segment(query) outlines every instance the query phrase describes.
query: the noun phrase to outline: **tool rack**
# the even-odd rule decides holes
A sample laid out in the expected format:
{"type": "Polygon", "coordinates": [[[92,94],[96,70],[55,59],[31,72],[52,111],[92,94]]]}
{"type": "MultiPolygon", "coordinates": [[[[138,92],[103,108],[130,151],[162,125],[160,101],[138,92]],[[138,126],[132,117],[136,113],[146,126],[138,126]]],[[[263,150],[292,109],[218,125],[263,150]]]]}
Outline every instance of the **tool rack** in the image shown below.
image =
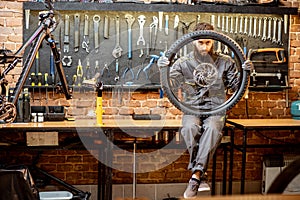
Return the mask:
{"type": "MultiPolygon", "coordinates": [[[[260,82],[267,84],[258,86],[252,81],[249,89],[271,91],[288,89],[288,66],[289,44],[289,15],[297,14],[297,8],[271,6],[248,6],[222,5],[206,4],[194,5],[160,4],[116,3],[93,3],[55,2],[54,7],[60,14],[60,22],[54,33],[54,37],[61,49],[61,57],[70,63],[65,64],[65,71],[69,85],[75,88],[82,87],[78,81],[92,78],[96,73],[100,73],[100,78],[104,84],[104,88],[111,88],[123,86],[144,89],[155,89],[160,88],[159,71],[153,59],[154,64],[145,69],[150,62],[153,55],[158,55],[169,47],[179,37],[185,33],[192,31],[196,22],[211,22],[217,30],[231,37],[237,41],[247,54],[250,49],[279,48],[284,48],[285,62],[278,65],[274,64],[260,66],[260,70],[251,75],[251,80],[257,79],[264,79],[260,82]],[[117,58],[111,55],[117,41],[116,30],[116,16],[119,16],[120,44],[123,50],[121,56],[117,58]],[[158,25],[156,41],[152,38],[152,47],[149,46],[150,40],[151,25],[155,15],[158,19],[162,13],[162,20],[158,25]],[[272,79],[279,77],[283,80],[275,87],[269,82],[270,77],[259,76],[255,77],[260,72],[273,73],[272,79]],[[64,51],[66,19],[67,15],[69,20],[69,52],[64,51]],[[87,17],[88,19],[89,52],[83,47],[86,34],[84,24],[87,17]],[[141,31],[138,20],[139,16],[146,16],[142,31],[145,41],[143,45],[139,40],[141,31]],[[99,17],[98,31],[99,48],[95,50],[95,16],[99,17]],[[125,18],[125,14],[129,14],[135,18],[131,28],[131,39],[129,39],[128,23],[125,18]],[[179,19],[177,36],[174,27],[176,14],[179,19]],[[262,37],[264,25],[269,29],[269,33],[264,33],[267,38],[263,41],[262,37]],[[261,37],[253,36],[254,30],[260,22],[260,30],[255,30],[256,35],[261,32],[261,37]],[[79,15],[80,19],[76,25],[75,22],[79,15]],[[280,23],[282,33],[278,32],[280,23]],[[167,24],[168,34],[164,31],[167,24]],[[90,71],[88,77],[86,72],[88,68],[90,71]],[[74,41],[77,36],[79,38],[77,42],[74,41]],[[281,76],[275,76],[280,72],[281,76]],[[131,42],[131,52],[129,48],[131,42]],[[81,64],[81,68],[77,67],[81,64]]],[[[30,13],[30,19],[24,18],[24,25],[28,19],[30,27],[24,27],[24,40],[29,35],[37,22],[38,12],[44,8],[42,3],[30,2],[24,2],[24,10],[30,13]]],[[[40,70],[42,74],[49,73],[50,53],[40,50],[40,70]]],[[[226,51],[226,47],[220,46],[222,52],[226,51]]]]}

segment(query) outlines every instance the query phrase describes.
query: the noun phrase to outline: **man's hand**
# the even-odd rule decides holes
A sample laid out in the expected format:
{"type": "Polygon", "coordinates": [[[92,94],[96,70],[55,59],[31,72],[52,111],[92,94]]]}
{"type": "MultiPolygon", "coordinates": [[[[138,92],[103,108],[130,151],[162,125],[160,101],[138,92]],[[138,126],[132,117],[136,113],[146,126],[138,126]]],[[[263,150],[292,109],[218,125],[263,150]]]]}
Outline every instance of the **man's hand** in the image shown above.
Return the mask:
{"type": "Polygon", "coordinates": [[[157,61],[157,65],[159,69],[160,69],[169,65],[170,63],[170,62],[166,56],[162,55],[157,61]]]}
{"type": "Polygon", "coordinates": [[[242,65],[242,68],[246,70],[249,70],[251,73],[254,69],[253,63],[249,60],[246,60],[242,65]]]}

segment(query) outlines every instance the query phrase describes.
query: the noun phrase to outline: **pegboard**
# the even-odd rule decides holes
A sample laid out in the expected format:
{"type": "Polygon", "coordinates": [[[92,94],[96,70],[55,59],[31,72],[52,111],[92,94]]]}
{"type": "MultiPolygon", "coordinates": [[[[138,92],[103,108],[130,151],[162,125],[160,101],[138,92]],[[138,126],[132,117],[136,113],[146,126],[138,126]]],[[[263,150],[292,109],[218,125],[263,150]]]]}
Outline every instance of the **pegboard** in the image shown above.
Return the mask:
{"type": "MultiPolygon", "coordinates": [[[[159,18],[159,12],[125,11],[104,11],[84,10],[80,11],[76,10],[63,10],[55,17],[59,24],[53,34],[56,41],[61,50],[61,58],[67,60],[72,57],[72,65],[64,67],[65,72],[69,85],[79,85],[74,81],[74,75],[78,75],[78,69],[79,59],[81,63],[83,75],[82,79],[89,79],[94,77],[97,72],[105,85],[149,85],[154,87],[160,85],[159,74],[159,70],[155,63],[148,69],[143,71],[152,58],[167,50],[174,41],[185,33],[194,30],[194,27],[197,22],[208,22],[213,24],[216,30],[221,32],[227,35],[239,43],[246,55],[250,50],[270,48],[277,49],[282,48],[285,55],[288,55],[288,37],[289,33],[284,25],[289,23],[285,16],[280,14],[270,14],[262,15],[258,14],[236,13],[208,13],[186,12],[163,12],[162,24],[158,23],[157,39],[152,31],[152,46],[150,46],[150,27],[153,22],[153,16],[159,18]],[[119,16],[120,28],[120,45],[123,50],[121,56],[117,59],[111,54],[116,44],[116,17],[119,16]],[[132,56],[128,59],[128,25],[125,18],[125,14],[130,14],[135,18],[132,28],[132,56]],[[64,45],[65,19],[69,15],[69,52],[64,52],[64,45]],[[88,19],[89,54],[82,46],[84,35],[84,23],[86,16],[88,19]],[[75,15],[80,16],[79,31],[79,47],[77,52],[74,48],[75,40],[75,15]],[[95,45],[94,20],[95,16],[100,16],[98,33],[99,41],[99,48],[96,52],[95,45]],[[145,40],[145,46],[141,42],[137,42],[140,36],[140,31],[138,19],[141,14],[145,16],[145,23],[143,27],[143,36],[145,40]],[[267,19],[266,28],[271,30],[266,32],[266,40],[262,40],[264,21],[265,17],[267,19]],[[108,21],[108,37],[104,38],[104,21],[105,17],[108,21]],[[176,14],[180,21],[178,25],[178,33],[174,29],[174,23],[176,14]],[[280,21],[282,34],[279,36],[278,30],[279,18],[286,21],[280,21]],[[168,16],[168,33],[167,35],[165,29],[166,23],[166,16],[168,16]],[[261,35],[257,36],[260,22],[261,35]],[[256,26],[256,37],[253,36],[254,29],[256,26]],[[188,24],[189,28],[184,30],[188,24]],[[88,66],[89,73],[86,72],[88,66]],[[272,22],[276,19],[276,23],[272,22]]],[[[268,67],[262,68],[258,66],[256,73],[277,73],[279,67],[281,75],[280,77],[285,79],[280,86],[285,86],[288,78],[288,57],[286,56],[286,62],[279,65],[273,63],[268,67]]],[[[45,42],[39,54],[40,62],[40,73],[49,73],[50,57],[50,50],[45,42]]],[[[29,28],[24,26],[24,41],[31,35],[38,23],[38,10],[30,10],[29,28]]],[[[272,85],[274,77],[261,76],[257,76],[255,80],[259,80],[259,84],[251,82],[251,87],[263,87],[272,85]],[[269,85],[265,85],[267,80],[269,85]]],[[[225,53],[226,47],[222,45],[220,49],[215,44],[215,50],[220,50],[225,53]]],[[[193,47],[188,47],[189,52],[193,47]]],[[[32,71],[37,70],[33,67],[32,71]]]]}

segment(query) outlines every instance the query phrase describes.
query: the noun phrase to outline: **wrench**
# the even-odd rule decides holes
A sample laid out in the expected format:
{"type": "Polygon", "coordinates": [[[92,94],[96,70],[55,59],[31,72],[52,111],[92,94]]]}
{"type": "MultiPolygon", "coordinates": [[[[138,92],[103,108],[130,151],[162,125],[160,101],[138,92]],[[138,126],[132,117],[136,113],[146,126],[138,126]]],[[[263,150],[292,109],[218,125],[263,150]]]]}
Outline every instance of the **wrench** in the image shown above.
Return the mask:
{"type": "Polygon", "coordinates": [[[266,33],[267,29],[267,17],[264,17],[263,20],[263,31],[262,40],[265,41],[266,41],[267,37],[266,38],[267,31],[266,33]]]}
{"type": "Polygon", "coordinates": [[[240,22],[239,33],[242,34],[243,34],[243,29],[242,31],[244,19],[243,16],[240,16],[240,22]]]}
{"type": "Polygon", "coordinates": [[[109,18],[110,17],[106,16],[104,18],[104,30],[103,35],[104,39],[109,39],[109,18]]]}
{"type": "Polygon", "coordinates": [[[94,40],[96,53],[98,53],[99,47],[99,24],[101,19],[99,15],[95,15],[93,16],[94,28],[94,40]]]}
{"type": "Polygon", "coordinates": [[[276,35],[277,21],[277,17],[274,17],[273,20],[273,32],[272,43],[276,43],[277,42],[276,35]]]}
{"type": "Polygon", "coordinates": [[[239,18],[237,15],[235,18],[235,32],[233,33],[237,34],[238,32],[238,30],[239,18]]]}
{"type": "Polygon", "coordinates": [[[234,31],[234,27],[233,29],[234,23],[234,18],[232,15],[230,18],[230,33],[232,34],[234,31]]]}
{"type": "Polygon", "coordinates": [[[256,30],[257,26],[257,18],[255,15],[253,22],[253,37],[256,38],[257,36],[256,30]]]}
{"type": "Polygon", "coordinates": [[[272,18],[270,17],[268,17],[268,34],[267,39],[270,40],[271,40],[271,36],[272,24],[272,18]]]}
{"type": "Polygon", "coordinates": [[[80,22],[80,14],[75,14],[74,17],[74,31],[75,29],[74,34],[74,51],[77,52],[78,52],[79,48],[79,38],[80,22]]]}
{"type": "Polygon", "coordinates": [[[85,15],[84,26],[84,33],[82,45],[82,48],[86,50],[87,53],[89,53],[89,35],[88,37],[89,33],[89,16],[87,15],[85,15]]]}
{"type": "Polygon", "coordinates": [[[68,53],[69,51],[69,24],[70,26],[69,21],[69,15],[65,15],[65,21],[64,36],[64,52],[68,53]]]}
{"type": "Polygon", "coordinates": [[[248,25],[248,18],[246,15],[244,18],[244,34],[247,34],[249,32],[247,31],[248,25]]]}
{"type": "Polygon", "coordinates": [[[139,17],[138,15],[138,20],[140,32],[139,33],[139,37],[137,41],[137,45],[140,45],[141,42],[143,46],[144,44],[145,46],[145,40],[143,36],[143,29],[146,19],[145,21],[146,17],[144,15],[140,15],[139,17]]]}
{"type": "Polygon", "coordinates": [[[221,27],[221,16],[219,14],[217,17],[217,28],[220,29],[221,27]]]}
{"type": "Polygon", "coordinates": [[[229,16],[226,16],[226,25],[225,32],[228,33],[229,31],[229,16]]]}
{"type": "Polygon", "coordinates": [[[116,33],[116,43],[114,48],[112,52],[112,54],[114,58],[118,58],[121,57],[123,49],[121,48],[120,43],[120,23],[119,16],[117,16],[115,17],[116,33]]]}
{"type": "Polygon", "coordinates": [[[253,19],[252,21],[253,17],[251,15],[249,18],[249,29],[248,36],[251,37],[252,35],[252,27],[253,19]]]}
{"type": "Polygon", "coordinates": [[[132,15],[128,14],[126,14],[125,17],[128,27],[128,59],[131,59],[132,57],[132,41],[131,43],[132,39],[132,26],[135,20],[135,19],[132,15]]]}
{"type": "Polygon", "coordinates": [[[277,40],[278,38],[277,43],[277,44],[282,45],[283,45],[282,40],[282,24],[283,20],[284,19],[280,18],[278,20],[278,33],[277,40]]]}
{"type": "Polygon", "coordinates": [[[261,33],[262,23],[262,17],[259,17],[258,24],[258,33],[257,37],[261,37],[261,33]]]}
{"type": "Polygon", "coordinates": [[[165,34],[168,35],[168,34],[169,30],[168,32],[169,22],[169,16],[167,15],[165,15],[165,34]]]}
{"type": "Polygon", "coordinates": [[[223,14],[222,18],[221,31],[224,32],[225,30],[225,16],[223,14]]]}

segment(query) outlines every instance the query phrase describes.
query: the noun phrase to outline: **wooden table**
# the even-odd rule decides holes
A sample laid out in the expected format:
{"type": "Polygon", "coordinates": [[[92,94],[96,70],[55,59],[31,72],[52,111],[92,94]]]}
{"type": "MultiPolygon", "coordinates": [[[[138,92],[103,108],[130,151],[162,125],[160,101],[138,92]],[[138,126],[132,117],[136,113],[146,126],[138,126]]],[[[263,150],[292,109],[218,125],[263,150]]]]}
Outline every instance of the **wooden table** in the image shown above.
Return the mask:
{"type": "MultiPolygon", "coordinates": [[[[173,120],[169,119],[165,120],[143,120],[121,119],[104,119],[102,125],[98,125],[96,122],[96,119],[80,119],[82,120],[68,121],[58,121],[38,123],[23,123],[1,124],[0,127],[0,133],[4,133],[21,132],[25,133],[28,132],[45,132],[49,131],[60,132],[88,132],[95,131],[101,134],[101,132],[107,134],[107,140],[112,135],[117,132],[121,133],[129,131],[130,132],[134,132],[137,137],[139,137],[139,134],[144,134],[143,137],[147,134],[151,137],[155,131],[161,131],[165,130],[174,131],[178,131],[182,125],[180,120],[173,120]]],[[[111,195],[112,187],[111,189],[112,182],[111,171],[112,169],[99,161],[98,196],[98,200],[108,200],[112,198],[111,195]]],[[[212,189],[212,194],[214,194],[215,184],[215,169],[213,166],[212,189]]],[[[104,152],[111,152],[112,148],[110,142],[104,142],[108,151],[104,152]]],[[[178,148],[186,148],[184,142],[182,141],[178,148]]],[[[226,185],[226,174],[223,174],[223,185],[226,185]]],[[[102,156],[111,156],[109,155],[104,155],[102,151],[98,153],[102,156]]],[[[227,154],[224,153],[224,161],[227,160],[227,154]]],[[[223,189],[223,194],[226,194],[226,189],[223,189]]],[[[222,173],[226,173],[225,169],[222,173]]],[[[45,148],[44,146],[39,148],[45,148]]],[[[224,145],[221,147],[224,148],[224,145]]],[[[214,162],[215,167],[215,159],[214,162]]]]}
{"type": "MultiPolygon", "coordinates": [[[[250,130],[300,130],[300,120],[288,119],[227,119],[227,125],[235,127],[232,130],[235,128],[239,129],[243,131],[243,136],[241,152],[242,152],[242,159],[241,180],[241,186],[240,193],[244,195],[245,189],[245,177],[246,163],[246,159],[247,147],[250,147],[247,143],[247,132],[250,130]]],[[[233,137],[231,137],[231,142],[234,146],[234,130],[233,132],[233,137]]],[[[231,157],[231,162],[232,162],[232,158],[231,157]]],[[[232,167],[232,163],[230,164],[232,167]]]]}
{"type": "MultiPolygon", "coordinates": [[[[102,125],[98,125],[96,122],[96,119],[80,119],[82,120],[68,121],[57,121],[37,123],[29,122],[31,123],[22,123],[0,124],[0,134],[10,134],[16,132],[21,132],[25,134],[29,132],[58,132],[58,136],[60,132],[88,132],[107,133],[107,135],[102,137],[108,141],[113,134],[117,132],[123,134],[121,133],[131,132],[135,133],[135,137],[145,137],[145,134],[151,138],[155,131],[169,130],[178,131],[181,126],[181,120],[143,120],[121,119],[104,119],[102,125]]],[[[112,169],[104,164],[98,161],[98,200],[108,200],[112,199],[112,169]]],[[[111,155],[107,155],[112,152],[112,146],[111,142],[106,142],[104,141],[102,145],[109,150],[100,152],[98,153],[102,156],[104,156],[107,158],[111,155]]],[[[45,148],[45,146],[41,146],[43,147],[38,148],[45,148]]],[[[31,147],[25,147],[28,148],[33,148],[31,147]]]]}

